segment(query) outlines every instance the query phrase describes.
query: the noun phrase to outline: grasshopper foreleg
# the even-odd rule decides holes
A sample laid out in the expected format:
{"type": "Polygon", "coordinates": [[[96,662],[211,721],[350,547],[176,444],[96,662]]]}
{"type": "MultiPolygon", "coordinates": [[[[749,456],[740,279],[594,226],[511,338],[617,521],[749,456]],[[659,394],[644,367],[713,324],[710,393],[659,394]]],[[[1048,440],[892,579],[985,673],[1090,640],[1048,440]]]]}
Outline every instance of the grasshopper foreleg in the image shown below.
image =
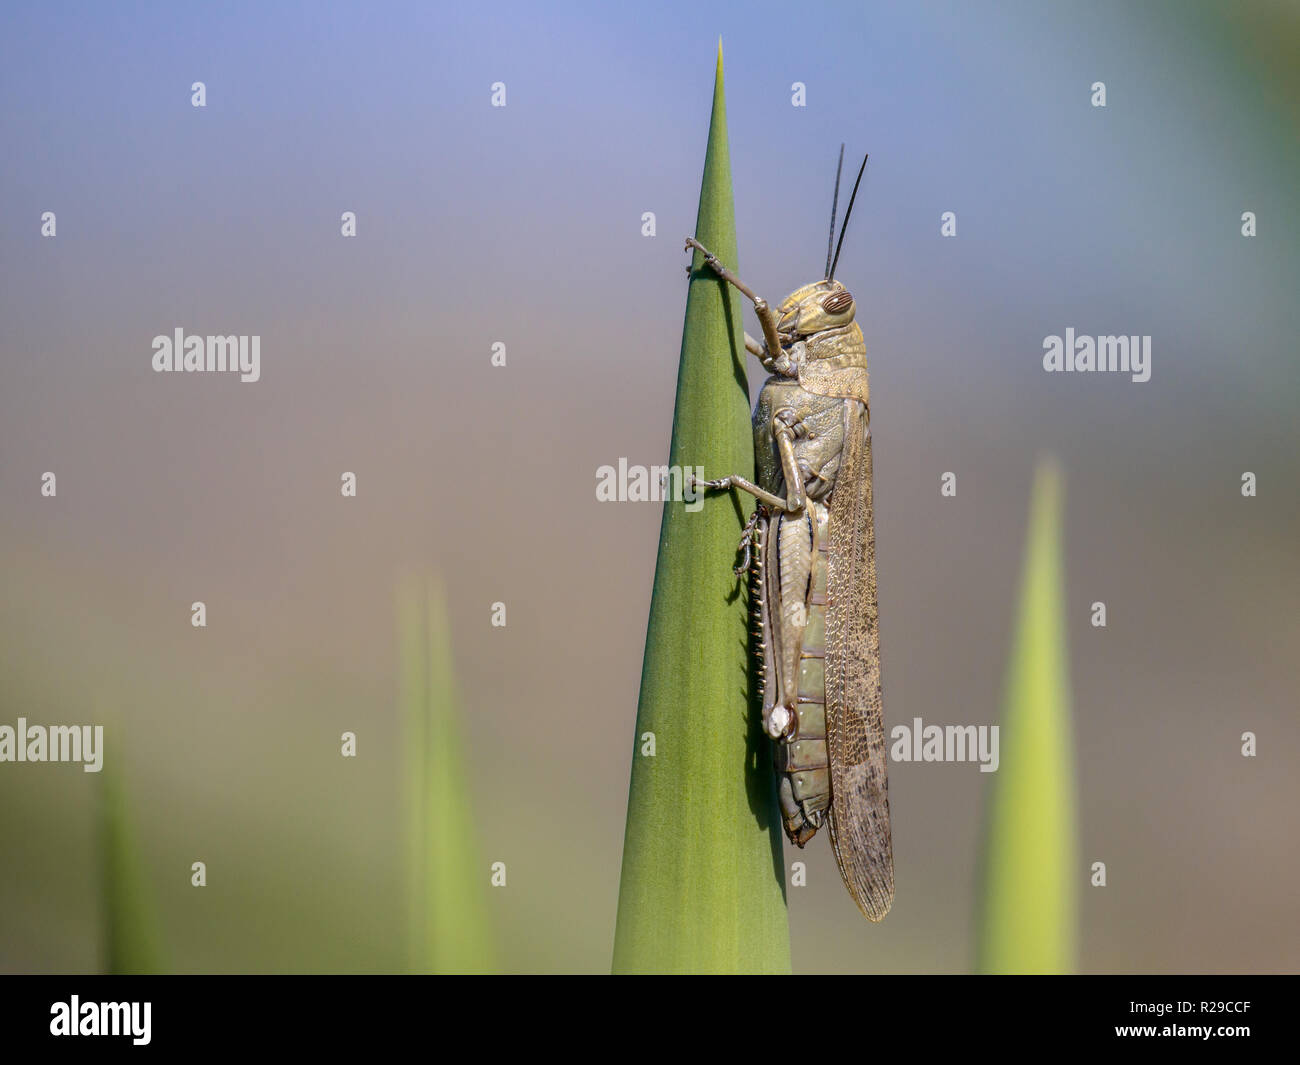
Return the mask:
{"type": "MultiPolygon", "coordinates": [[[[776,330],[777,314],[771,310],[766,301],[757,295],[732,272],[725,267],[710,251],[692,237],[687,237],[685,243],[686,249],[696,248],[703,254],[705,265],[715,272],[723,281],[732,285],[754,304],[755,312],[761,324],[768,357],[774,356],[781,351],[781,344],[776,330]]],[[[756,342],[751,347],[750,338],[746,338],[747,349],[761,358],[763,354],[756,342]]]]}

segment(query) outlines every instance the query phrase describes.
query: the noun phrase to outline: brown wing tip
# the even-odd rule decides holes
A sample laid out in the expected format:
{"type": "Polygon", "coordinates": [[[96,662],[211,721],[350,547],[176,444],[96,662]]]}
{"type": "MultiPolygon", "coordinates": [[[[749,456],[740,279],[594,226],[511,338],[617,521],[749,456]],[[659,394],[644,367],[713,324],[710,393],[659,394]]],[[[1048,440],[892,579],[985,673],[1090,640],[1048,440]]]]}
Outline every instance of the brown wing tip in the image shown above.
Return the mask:
{"type": "Polygon", "coordinates": [[[863,915],[871,922],[878,923],[884,919],[891,910],[894,897],[892,880],[888,885],[887,890],[874,891],[868,895],[853,893],[854,899],[863,915]]]}
{"type": "Polygon", "coordinates": [[[859,909],[867,919],[875,923],[881,922],[891,910],[895,893],[891,841],[885,840],[883,860],[872,860],[871,852],[861,838],[852,839],[852,850],[847,848],[834,830],[836,821],[832,818],[832,844],[843,882],[859,909]]]}
{"type": "Polygon", "coordinates": [[[888,802],[883,789],[873,787],[870,767],[864,764],[841,769],[834,781],[835,794],[829,817],[830,839],[843,882],[863,915],[875,924],[890,912],[895,893],[892,839],[890,834],[888,802]],[[843,810],[851,811],[844,817],[843,810]]]}

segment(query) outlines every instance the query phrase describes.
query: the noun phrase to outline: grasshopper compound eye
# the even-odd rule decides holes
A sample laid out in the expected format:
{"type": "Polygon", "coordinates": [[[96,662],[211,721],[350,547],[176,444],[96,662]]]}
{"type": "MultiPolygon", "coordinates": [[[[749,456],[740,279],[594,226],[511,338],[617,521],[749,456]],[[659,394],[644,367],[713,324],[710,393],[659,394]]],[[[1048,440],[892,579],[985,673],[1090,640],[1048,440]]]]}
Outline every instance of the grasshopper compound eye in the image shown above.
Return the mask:
{"type": "Polygon", "coordinates": [[[834,316],[842,314],[852,306],[854,301],[852,295],[846,290],[842,290],[827,297],[821,302],[822,309],[826,314],[834,316]]]}

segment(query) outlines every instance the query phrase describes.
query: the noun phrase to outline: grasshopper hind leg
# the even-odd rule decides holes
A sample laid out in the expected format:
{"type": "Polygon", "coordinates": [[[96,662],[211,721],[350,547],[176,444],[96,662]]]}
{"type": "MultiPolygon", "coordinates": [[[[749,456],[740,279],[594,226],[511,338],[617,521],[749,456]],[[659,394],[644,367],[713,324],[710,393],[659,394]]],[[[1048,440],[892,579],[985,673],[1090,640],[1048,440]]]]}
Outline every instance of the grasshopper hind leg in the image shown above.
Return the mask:
{"type": "MultiPolygon", "coordinates": [[[[751,597],[763,732],[772,737],[779,806],[786,835],[796,846],[803,847],[824,824],[830,800],[830,779],[824,754],[825,736],[819,684],[804,682],[790,706],[784,705],[778,672],[780,629],[774,626],[773,607],[780,608],[780,583],[768,569],[779,566],[779,543],[772,543],[773,521],[781,520],[760,504],[748,522],[740,546],[751,580],[751,597]]],[[[817,656],[824,637],[818,637],[808,649],[817,656]]],[[[819,620],[825,607],[818,602],[810,609],[819,620]]],[[[800,672],[804,669],[801,655],[800,672]]]]}
{"type": "Polygon", "coordinates": [[[741,561],[733,570],[737,577],[742,577],[751,572],[754,558],[753,549],[758,535],[756,531],[759,522],[763,517],[763,510],[760,504],[752,513],[743,531],[737,550],[741,556],[741,561]]]}

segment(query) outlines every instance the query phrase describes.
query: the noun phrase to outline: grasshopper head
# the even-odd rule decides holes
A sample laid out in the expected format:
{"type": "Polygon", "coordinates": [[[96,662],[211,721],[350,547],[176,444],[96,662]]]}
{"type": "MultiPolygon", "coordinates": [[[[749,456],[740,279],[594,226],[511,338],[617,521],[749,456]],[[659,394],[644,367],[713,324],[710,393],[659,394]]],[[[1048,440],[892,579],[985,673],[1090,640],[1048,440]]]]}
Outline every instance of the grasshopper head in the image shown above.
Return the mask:
{"type": "Polygon", "coordinates": [[[854,320],[856,308],[855,300],[840,281],[822,280],[801,287],[786,298],[777,309],[778,317],[777,332],[784,346],[821,332],[846,326],[854,320]]]}
{"type": "Polygon", "coordinates": [[[770,371],[797,377],[800,367],[810,358],[816,358],[815,351],[824,346],[815,343],[810,346],[806,341],[817,335],[848,326],[854,321],[856,306],[855,300],[840,281],[822,280],[800,287],[777,307],[777,332],[781,350],[775,354],[767,353],[761,360],[770,371]]]}

